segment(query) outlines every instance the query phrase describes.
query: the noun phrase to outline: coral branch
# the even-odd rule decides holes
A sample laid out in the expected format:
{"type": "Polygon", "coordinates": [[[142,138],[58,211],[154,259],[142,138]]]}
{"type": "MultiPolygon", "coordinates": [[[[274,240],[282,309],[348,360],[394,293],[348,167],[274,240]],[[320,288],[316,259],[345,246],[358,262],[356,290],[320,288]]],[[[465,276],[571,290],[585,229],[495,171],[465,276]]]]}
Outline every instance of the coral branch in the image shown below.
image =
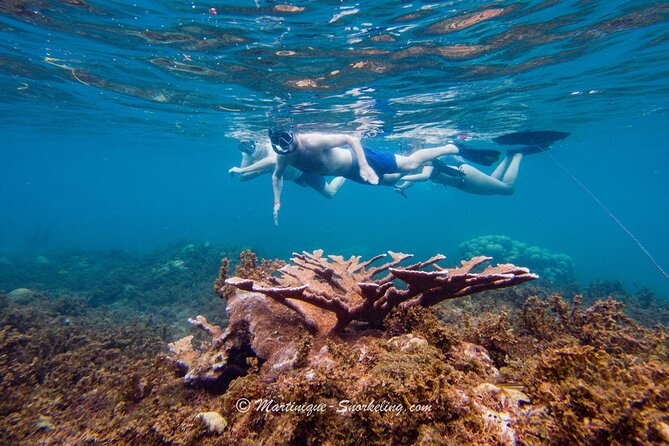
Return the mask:
{"type": "Polygon", "coordinates": [[[194,326],[200,329],[210,336],[215,339],[219,338],[223,334],[220,326],[213,325],[209,323],[203,315],[199,315],[194,319],[189,318],[188,322],[194,326]]]}
{"type": "Polygon", "coordinates": [[[323,257],[323,250],[311,252],[294,253],[291,263],[278,270],[280,277],[272,277],[272,285],[250,279],[232,278],[224,282],[241,290],[261,293],[290,308],[301,316],[311,331],[324,334],[343,330],[352,320],[366,322],[375,327],[380,326],[386,315],[396,306],[409,307],[415,305],[430,306],[442,301],[489,290],[512,286],[539,278],[527,269],[508,264],[488,267],[480,273],[472,273],[475,268],[488,261],[489,257],[479,256],[462,262],[460,267],[449,269],[441,268],[436,262],[444,259],[444,255],[437,255],[425,261],[402,268],[396,267],[413,255],[388,251],[392,260],[377,267],[368,269],[371,264],[386,256],[381,254],[361,263],[359,256],[353,256],[347,260],[340,256],[323,257]],[[406,288],[395,288],[396,278],[406,283],[406,288]],[[387,275],[380,279],[373,278],[387,270],[387,275]],[[435,270],[426,271],[429,266],[435,270]]]}
{"type": "Polygon", "coordinates": [[[389,253],[393,260],[385,264],[371,270],[368,274],[369,279],[378,274],[384,271],[388,270],[392,267],[398,265],[403,261],[414,256],[412,254],[396,253],[389,251],[389,253]]]}

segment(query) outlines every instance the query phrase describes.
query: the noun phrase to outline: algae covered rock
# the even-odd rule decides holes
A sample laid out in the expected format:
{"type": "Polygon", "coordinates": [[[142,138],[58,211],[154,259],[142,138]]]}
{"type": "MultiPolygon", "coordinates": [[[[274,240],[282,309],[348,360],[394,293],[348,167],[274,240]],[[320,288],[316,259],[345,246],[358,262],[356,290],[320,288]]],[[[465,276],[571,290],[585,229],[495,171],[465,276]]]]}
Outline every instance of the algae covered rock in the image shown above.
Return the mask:
{"type": "Polygon", "coordinates": [[[35,257],[35,263],[38,265],[45,265],[43,266],[49,265],[51,264],[50,260],[46,257],[41,255],[35,257]]]}
{"type": "Polygon", "coordinates": [[[25,301],[29,300],[33,298],[39,294],[35,291],[27,288],[17,288],[8,293],[7,296],[17,302],[25,301]]]}

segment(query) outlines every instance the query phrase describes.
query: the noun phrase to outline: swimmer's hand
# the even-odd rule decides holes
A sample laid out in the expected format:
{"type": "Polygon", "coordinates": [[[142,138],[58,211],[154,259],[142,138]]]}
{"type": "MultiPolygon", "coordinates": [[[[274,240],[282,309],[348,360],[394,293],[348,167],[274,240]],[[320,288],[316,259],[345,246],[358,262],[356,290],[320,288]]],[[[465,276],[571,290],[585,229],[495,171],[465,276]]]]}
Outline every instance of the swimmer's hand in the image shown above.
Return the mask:
{"type": "Polygon", "coordinates": [[[227,171],[232,176],[234,176],[235,173],[240,173],[241,171],[242,170],[238,167],[233,167],[227,171]]]}
{"type": "Polygon", "coordinates": [[[274,222],[275,226],[278,226],[279,222],[278,218],[279,216],[280,204],[279,202],[275,202],[274,204],[273,211],[274,222]]]}
{"type": "Polygon", "coordinates": [[[373,185],[378,185],[379,181],[378,175],[374,171],[369,165],[364,166],[360,165],[360,177],[365,181],[373,185]]]}

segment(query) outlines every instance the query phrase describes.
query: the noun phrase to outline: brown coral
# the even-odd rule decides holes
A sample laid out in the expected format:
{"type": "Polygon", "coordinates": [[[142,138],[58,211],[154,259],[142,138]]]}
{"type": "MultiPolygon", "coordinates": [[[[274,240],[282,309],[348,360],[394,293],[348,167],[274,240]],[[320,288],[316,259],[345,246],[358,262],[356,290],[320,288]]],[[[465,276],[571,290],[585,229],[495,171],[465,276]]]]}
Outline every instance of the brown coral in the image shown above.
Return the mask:
{"type": "Polygon", "coordinates": [[[360,256],[353,256],[347,260],[340,256],[323,257],[323,250],[318,250],[311,253],[293,254],[292,263],[278,270],[279,276],[267,276],[264,281],[234,277],[224,282],[242,290],[262,293],[298,313],[312,332],[324,334],[343,331],[352,321],[366,322],[373,327],[380,327],[383,320],[393,308],[419,305],[427,307],[445,300],[470,295],[481,291],[501,288],[515,285],[538,278],[527,269],[508,264],[489,267],[479,274],[471,271],[491,258],[481,256],[462,262],[462,267],[447,269],[439,266],[435,263],[445,258],[440,254],[425,261],[401,268],[396,267],[413,255],[388,251],[392,260],[377,267],[370,267],[372,263],[384,257],[383,254],[361,263],[360,256]],[[405,283],[407,288],[395,287],[397,278],[405,283]],[[435,270],[425,271],[430,266],[435,270]],[[385,272],[383,277],[375,278],[385,272]]]}
{"type": "MultiPolygon", "coordinates": [[[[284,261],[276,259],[274,260],[262,259],[259,265],[256,253],[250,250],[240,251],[238,264],[235,268],[235,276],[241,278],[262,281],[271,276],[273,272],[285,265],[284,261]]],[[[220,297],[226,300],[230,298],[235,291],[235,287],[225,284],[230,268],[230,262],[228,258],[223,258],[221,264],[217,278],[214,283],[213,289],[220,297]]]]}

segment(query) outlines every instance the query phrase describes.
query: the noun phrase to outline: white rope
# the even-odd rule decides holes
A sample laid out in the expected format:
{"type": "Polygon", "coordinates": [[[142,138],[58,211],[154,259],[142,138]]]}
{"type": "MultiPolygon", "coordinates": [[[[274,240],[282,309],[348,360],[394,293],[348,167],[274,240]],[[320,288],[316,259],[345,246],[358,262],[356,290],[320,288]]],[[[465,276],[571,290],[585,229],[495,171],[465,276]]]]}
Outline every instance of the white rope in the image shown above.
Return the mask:
{"type": "Polygon", "coordinates": [[[654,266],[664,277],[664,278],[669,280],[669,275],[665,271],[658,263],[647,249],[629,229],[604,205],[598,197],[569,170],[554,157],[545,149],[537,144],[534,144],[540,149],[582,189],[587,193],[608,216],[615,222],[638,247],[654,266]]]}

